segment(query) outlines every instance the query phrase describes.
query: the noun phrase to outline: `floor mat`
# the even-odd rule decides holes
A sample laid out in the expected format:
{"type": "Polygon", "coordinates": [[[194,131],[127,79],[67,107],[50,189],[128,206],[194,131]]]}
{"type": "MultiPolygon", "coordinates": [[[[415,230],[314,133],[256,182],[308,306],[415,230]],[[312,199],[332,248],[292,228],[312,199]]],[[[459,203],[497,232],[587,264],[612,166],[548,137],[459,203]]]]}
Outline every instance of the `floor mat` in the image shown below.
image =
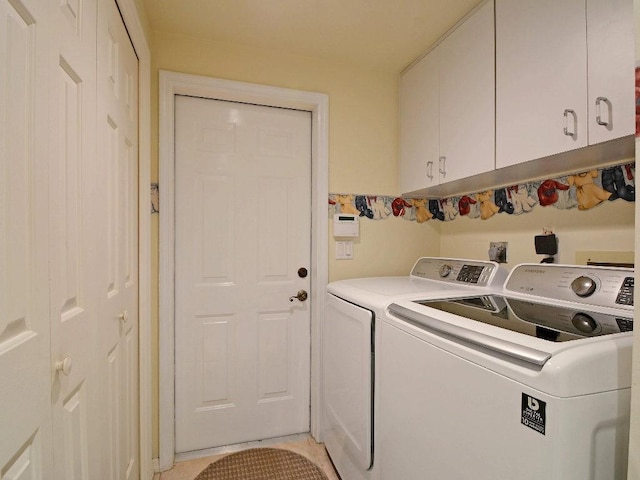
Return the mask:
{"type": "Polygon", "coordinates": [[[273,448],[255,448],[231,454],[211,464],[197,476],[195,480],[327,480],[326,475],[314,464],[306,458],[291,451],[273,448]]]}

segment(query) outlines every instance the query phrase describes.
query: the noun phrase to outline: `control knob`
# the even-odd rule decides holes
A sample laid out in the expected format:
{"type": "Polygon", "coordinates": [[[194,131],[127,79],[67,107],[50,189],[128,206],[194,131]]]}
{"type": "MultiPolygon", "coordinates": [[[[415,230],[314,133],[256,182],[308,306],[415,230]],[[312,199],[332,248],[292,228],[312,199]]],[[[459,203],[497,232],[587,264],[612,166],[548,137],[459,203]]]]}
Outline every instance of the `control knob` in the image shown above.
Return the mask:
{"type": "Polygon", "coordinates": [[[581,332],[587,334],[595,332],[598,326],[597,322],[590,316],[584,313],[576,313],[572,318],[572,323],[575,328],[581,332]]]}
{"type": "Polygon", "coordinates": [[[440,268],[439,270],[439,274],[441,278],[445,278],[446,277],[451,273],[452,269],[451,265],[447,264],[443,264],[440,268]]]}
{"type": "Polygon", "coordinates": [[[574,293],[580,297],[587,297],[591,295],[595,292],[596,288],[596,284],[595,280],[589,277],[585,276],[580,276],[573,280],[571,284],[571,288],[574,293]]]}

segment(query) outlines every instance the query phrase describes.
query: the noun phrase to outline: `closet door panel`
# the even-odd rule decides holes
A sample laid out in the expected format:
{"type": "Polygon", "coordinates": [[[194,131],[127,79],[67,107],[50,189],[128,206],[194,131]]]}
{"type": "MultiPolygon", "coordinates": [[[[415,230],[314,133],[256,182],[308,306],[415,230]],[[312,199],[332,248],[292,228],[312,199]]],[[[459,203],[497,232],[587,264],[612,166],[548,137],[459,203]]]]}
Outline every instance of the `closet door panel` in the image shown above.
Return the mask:
{"type": "Polygon", "coordinates": [[[78,480],[100,478],[101,470],[90,456],[102,448],[98,430],[103,402],[99,393],[100,380],[97,376],[94,348],[97,335],[97,324],[96,241],[99,235],[99,212],[95,203],[96,167],[95,106],[96,102],[95,75],[96,9],[95,0],[68,0],[52,4],[51,21],[49,111],[51,122],[49,143],[50,165],[50,191],[49,214],[51,273],[50,293],[51,301],[51,343],[53,362],[67,362],[66,368],[58,372],[52,384],[52,405],[56,478],[78,480]]]}
{"type": "Polygon", "coordinates": [[[26,0],[0,0],[0,63],[2,70],[0,77],[0,477],[7,478],[42,480],[52,477],[53,457],[51,433],[50,383],[54,373],[50,355],[48,279],[48,244],[47,199],[48,181],[47,141],[47,34],[48,11],[45,2],[26,0]]]}
{"type": "Polygon", "coordinates": [[[104,392],[107,403],[102,429],[109,441],[103,455],[107,473],[104,478],[116,480],[137,479],[139,469],[138,448],[138,196],[138,61],[114,0],[98,0],[97,67],[97,95],[98,169],[100,180],[97,188],[102,222],[102,235],[97,244],[99,251],[99,336],[97,344],[98,370],[108,389],[104,392]]]}

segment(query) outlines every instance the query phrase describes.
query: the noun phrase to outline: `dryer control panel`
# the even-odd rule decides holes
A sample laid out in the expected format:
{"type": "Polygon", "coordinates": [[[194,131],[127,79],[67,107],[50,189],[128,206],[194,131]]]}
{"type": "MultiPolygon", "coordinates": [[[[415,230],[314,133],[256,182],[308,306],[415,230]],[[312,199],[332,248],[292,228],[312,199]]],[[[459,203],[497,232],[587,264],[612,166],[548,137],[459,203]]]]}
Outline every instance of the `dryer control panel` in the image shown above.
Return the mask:
{"type": "Polygon", "coordinates": [[[502,285],[507,275],[507,271],[501,267],[496,262],[429,257],[423,257],[418,260],[412,269],[411,276],[430,280],[440,281],[444,283],[459,284],[482,287],[494,286],[498,286],[502,285]]]}

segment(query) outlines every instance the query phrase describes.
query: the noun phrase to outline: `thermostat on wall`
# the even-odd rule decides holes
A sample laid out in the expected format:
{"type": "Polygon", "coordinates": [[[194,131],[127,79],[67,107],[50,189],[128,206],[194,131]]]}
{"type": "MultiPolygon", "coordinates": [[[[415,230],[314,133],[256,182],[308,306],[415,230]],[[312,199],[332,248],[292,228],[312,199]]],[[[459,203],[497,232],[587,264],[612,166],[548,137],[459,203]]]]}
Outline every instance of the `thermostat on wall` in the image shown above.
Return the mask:
{"type": "Polygon", "coordinates": [[[354,214],[341,214],[334,214],[334,220],[333,237],[359,237],[359,216],[354,214]]]}

